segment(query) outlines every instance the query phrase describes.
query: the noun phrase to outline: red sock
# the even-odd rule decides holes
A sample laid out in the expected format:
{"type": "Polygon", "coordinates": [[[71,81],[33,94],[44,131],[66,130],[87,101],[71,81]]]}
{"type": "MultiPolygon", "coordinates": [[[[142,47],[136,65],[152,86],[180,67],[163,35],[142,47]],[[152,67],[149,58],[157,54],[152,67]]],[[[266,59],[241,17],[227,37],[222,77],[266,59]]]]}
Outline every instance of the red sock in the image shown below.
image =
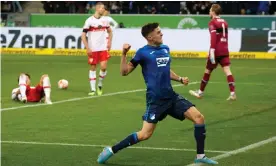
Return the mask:
{"type": "Polygon", "coordinates": [[[235,84],[234,77],[231,75],[229,75],[228,74],[227,79],[229,86],[230,92],[235,92],[235,84]]]}
{"type": "Polygon", "coordinates": [[[203,92],[209,80],[210,76],[210,74],[206,73],[204,73],[203,79],[202,79],[200,87],[200,90],[203,92]]]}

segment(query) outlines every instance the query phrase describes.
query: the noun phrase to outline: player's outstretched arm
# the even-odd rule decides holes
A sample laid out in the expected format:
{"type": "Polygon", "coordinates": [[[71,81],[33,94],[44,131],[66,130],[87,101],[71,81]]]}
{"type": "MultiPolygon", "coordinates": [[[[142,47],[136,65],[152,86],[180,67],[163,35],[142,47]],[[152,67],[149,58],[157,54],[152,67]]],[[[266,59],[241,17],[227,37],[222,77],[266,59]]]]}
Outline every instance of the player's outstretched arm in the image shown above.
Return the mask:
{"type": "Polygon", "coordinates": [[[170,71],[170,76],[171,80],[177,81],[185,85],[188,85],[189,81],[188,77],[181,77],[179,76],[171,70],[170,71]]]}
{"type": "Polygon", "coordinates": [[[131,62],[128,63],[127,60],[127,53],[131,47],[129,44],[124,44],[123,47],[122,55],[121,59],[120,70],[122,76],[126,76],[134,70],[135,68],[131,62]]]}

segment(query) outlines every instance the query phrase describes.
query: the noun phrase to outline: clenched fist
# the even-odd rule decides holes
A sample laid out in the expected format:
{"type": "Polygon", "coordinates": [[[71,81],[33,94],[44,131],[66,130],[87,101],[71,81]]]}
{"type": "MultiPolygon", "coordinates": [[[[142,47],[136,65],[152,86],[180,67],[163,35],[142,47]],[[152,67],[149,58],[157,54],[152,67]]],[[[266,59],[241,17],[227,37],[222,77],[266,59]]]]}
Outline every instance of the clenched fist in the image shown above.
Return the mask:
{"type": "Polygon", "coordinates": [[[126,43],[126,44],[123,45],[123,55],[126,55],[129,50],[130,50],[131,46],[131,45],[126,43]]]}
{"type": "Polygon", "coordinates": [[[187,77],[182,77],[181,79],[181,83],[185,85],[188,85],[189,83],[189,78],[187,77]]]}

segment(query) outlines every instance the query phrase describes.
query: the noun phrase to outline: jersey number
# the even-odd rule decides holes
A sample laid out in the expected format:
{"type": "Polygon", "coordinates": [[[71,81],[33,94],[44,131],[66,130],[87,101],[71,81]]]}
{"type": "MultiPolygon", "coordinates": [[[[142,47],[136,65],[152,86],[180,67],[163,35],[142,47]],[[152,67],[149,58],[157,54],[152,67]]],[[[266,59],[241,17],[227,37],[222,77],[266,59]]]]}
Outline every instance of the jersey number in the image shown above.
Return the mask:
{"type": "Polygon", "coordinates": [[[222,23],[223,35],[223,37],[221,39],[222,42],[227,42],[227,39],[225,37],[225,27],[224,23],[222,23]]]}
{"type": "Polygon", "coordinates": [[[225,27],[224,23],[222,23],[223,33],[223,37],[225,37],[225,27]]]}

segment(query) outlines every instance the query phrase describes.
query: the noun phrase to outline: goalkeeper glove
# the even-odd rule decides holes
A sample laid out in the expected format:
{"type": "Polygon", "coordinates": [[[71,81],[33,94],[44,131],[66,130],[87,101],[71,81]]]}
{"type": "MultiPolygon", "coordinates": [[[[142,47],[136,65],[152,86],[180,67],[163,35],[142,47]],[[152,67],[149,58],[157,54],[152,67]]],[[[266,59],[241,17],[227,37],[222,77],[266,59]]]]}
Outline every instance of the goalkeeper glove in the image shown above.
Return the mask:
{"type": "Polygon", "coordinates": [[[211,48],[210,51],[210,56],[209,57],[212,64],[213,64],[217,63],[215,61],[215,49],[211,48]]]}

